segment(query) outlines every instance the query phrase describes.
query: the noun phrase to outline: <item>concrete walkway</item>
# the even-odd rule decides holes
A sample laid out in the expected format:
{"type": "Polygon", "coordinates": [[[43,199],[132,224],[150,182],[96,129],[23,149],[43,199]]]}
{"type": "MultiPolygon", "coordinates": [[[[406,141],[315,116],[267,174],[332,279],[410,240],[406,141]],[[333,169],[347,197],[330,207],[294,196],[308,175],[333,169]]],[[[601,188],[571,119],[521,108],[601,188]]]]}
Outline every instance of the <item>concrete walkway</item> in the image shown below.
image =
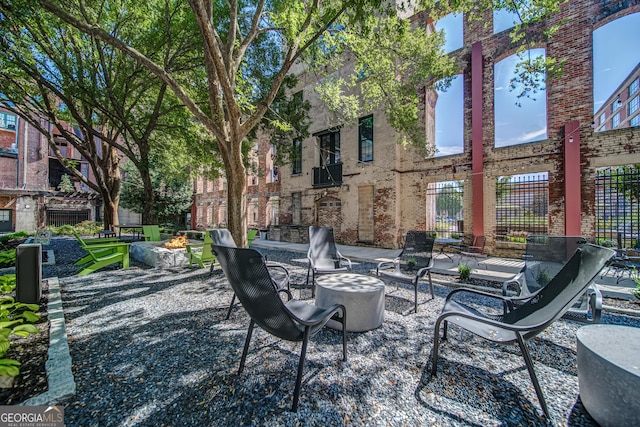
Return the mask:
{"type": "MultiPolygon", "coordinates": [[[[516,275],[521,269],[524,264],[522,260],[494,257],[487,257],[476,262],[465,259],[465,263],[472,267],[472,277],[498,281],[505,281],[516,275]]],[[[337,248],[344,256],[354,261],[380,262],[393,259],[400,253],[401,249],[388,249],[360,246],[350,246],[337,244],[337,248]]],[[[603,277],[598,276],[595,281],[603,296],[626,299],[635,299],[631,292],[635,287],[635,283],[627,275],[618,281],[611,271],[607,272],[605,268],[603,277]]],[[[257,248],[292,251],[301,253],[301,258],[305,258],[309,245],[305,244],[258,239],[253,240],[252,247],[257,248]]],[[[458,254],[451,253],[436,255],[433,273],[457,275],[457,269],[460,258],[458,254]]]]}

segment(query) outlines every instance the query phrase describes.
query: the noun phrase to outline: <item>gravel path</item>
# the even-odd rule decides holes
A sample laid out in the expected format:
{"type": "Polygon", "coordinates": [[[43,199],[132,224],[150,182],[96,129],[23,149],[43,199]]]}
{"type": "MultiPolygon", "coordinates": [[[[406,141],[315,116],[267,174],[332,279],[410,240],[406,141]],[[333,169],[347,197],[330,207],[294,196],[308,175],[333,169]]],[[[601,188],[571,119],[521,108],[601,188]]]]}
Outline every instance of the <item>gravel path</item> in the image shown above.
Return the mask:
{"type": "MultiPolygon", "coordinates": [[[[429,374],[435,320],[450,289],[436,285],[436,300],[429,301],[427,287],[421,288],[419,314],[405,314],[412,308],[412,290],[387,286],[385,321],[381,328],[365,333],[348,334],[348,362],[341,362],[341,334],[326,328],[311,340],[308,350],[298,413],[289,412],[301,344],[281,341],[256,329],[243,375],[236,374],[249,319],[239,305],[226,322],[224,318],[232,293],[222,273],[209,274],[208,269],[154,269],[134,264],[129,270],[106,270],[83,277],[72,277],[78,269],[68,264],[83,253],[73,240],[55,238],[52,242],[58,265],[45,268],[45,276],[60,276],[77,395],[65,404],[65,423],[70,426],[127,426],[318,425],[414,426],[423,425],[559,425],[586,426],[595,425],[579,401],[576,362],[576,331],[580,324],[560,319],[529,344],[536,368],[551,414],[551,420],[544,420],[518,346],[497,346],[452,326],[449,340],[441,345],[437,377],[429,374]]],[[[272,261],[286,262],[292,269],[294,283],[304,282],[306,267],[290,260],[301,254],[276,251],[262,251],[272,261]]],[[[603,313],[603,323],[617,323],[640,327],[640,319],[603,313]]],[[[359,263],[358,272],[368,273],[374,264],[359,263]]],[[[310,291],[302,290],[302,298],[310,299],[310,291]]]]}

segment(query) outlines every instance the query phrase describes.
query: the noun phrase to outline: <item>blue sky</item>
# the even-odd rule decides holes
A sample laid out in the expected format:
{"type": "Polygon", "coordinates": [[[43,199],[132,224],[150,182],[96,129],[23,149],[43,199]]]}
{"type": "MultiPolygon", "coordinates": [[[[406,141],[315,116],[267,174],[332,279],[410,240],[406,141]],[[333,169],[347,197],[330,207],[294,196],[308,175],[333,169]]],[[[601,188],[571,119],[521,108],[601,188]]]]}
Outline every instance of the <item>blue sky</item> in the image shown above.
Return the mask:
{"type": "MultiPolygon", "coordinates": [[[[495,143],[498,147],[542,140],[547,138],[546,117],[546,97],[544,92],[537,93],[535,101],[524,98],[517,100],[517,91],[509,91],[509,83],[517,60],[517,56],[510,56],[494,65],[495,83],[494,87],[496,127],[495,143]],[[521,107],[516,106],[517,101],[521,103],[521,107]]],[[[594,31],[594,112],[612,93],[640,60],[640,12],[616,20],[594,31]]],[[[436,105],[436,146],[439,156],[463,153],[463,79],[459,75],[445,92],[438,91],[438,101],[436,105]]],[[[447,35],[444,52],[450,52],[462,46],[462,15],[449,15],[436,22],[436,29],[444,29],[447,35]]],[[[514,21],[514,16],[503,12],[496,12],[494,18],[494,26],[496,32],[508,29],[514,21]]],[[[544,49],[534,49],[531,54],[544,55],[544,49]]]]}

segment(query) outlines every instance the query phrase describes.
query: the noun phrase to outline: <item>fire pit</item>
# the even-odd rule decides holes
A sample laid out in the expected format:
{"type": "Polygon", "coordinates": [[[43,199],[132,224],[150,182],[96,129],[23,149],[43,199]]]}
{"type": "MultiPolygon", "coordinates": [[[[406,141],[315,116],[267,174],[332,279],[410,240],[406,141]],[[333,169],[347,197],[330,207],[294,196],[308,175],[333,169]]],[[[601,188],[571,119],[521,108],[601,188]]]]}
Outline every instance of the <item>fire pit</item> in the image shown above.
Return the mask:
{"type": "Polygon", "coordinates": [[[182,235],[175,237],[169,241],[164,244],[165,248],[170,249],[179,249],[186,248],[186,246],[189,242],[186,236],[182,235]]]}
{"type": "Polygon", "coordinates": [[[148,242],[144,241],[132,243],[129,250],[130,256],[134,259],[153,267],[160,268],[185,267],[189,265],[189,257],[186,251],[186,245],[189,241],[183,236],[179,236],[167,242],[148,242]]]}

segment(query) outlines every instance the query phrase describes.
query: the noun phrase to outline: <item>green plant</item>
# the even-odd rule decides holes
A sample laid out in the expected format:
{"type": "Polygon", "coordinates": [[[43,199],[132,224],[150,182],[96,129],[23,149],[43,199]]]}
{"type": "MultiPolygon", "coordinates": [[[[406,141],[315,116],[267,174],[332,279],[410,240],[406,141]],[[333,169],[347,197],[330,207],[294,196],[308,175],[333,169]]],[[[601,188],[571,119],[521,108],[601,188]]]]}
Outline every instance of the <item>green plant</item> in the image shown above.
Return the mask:
{"type": "Polygon", "coordinates": [[[79,223],[74,226],[77,232],[82,235],[92,235],[97,233],[104,228],[104,223],[86,220],[79,223]]]}
{"type": "Polygon", "coordinates": [[[416,259],[412,257],[410,257],[406,259],[406,264],[409,269],[413,269],[416,267],[417,263],[416,259]]]}
{"type": "Polygon", "coordinates": [[[458,233],[451,233],[451,238],[454,239],[458,239],[460,238],[460,234],[458,233]]]}
{"type": "Polygon", "coordinates": [[[10,249],[8,250],[4,250],[0,251],[0,267],[3,267],[15,265],[16,257],[16,250],[14,249],[10,249]]]}
{"type": "Polygon", "coordinates": [[[470,278],[472,269],[467,265],[465,264],[460,264],[458,267],[459,278],[462,280],[467,280],[470,278]]]}
{"type": "Polygon", "coordinates": [[[546,286],[551,280],[552,278],[550,274],[546,268],[543,268],[538,271],[536,279],[538,283],[542,286],[546,286]]]}
{"type": "Polygon", "coordinates": [[[429,231],[428,234],[429,237],[434,239],[437,238],[437,232],[435,231],[429,231]]]}
{"type": "Polygon", "coordinates": [[[10,339],[11,335],[22,337],[26,337],[33,333],[39,333],[39,330],[32,324],[41,318],[35,313],[39,308],[39,304],[28,304],[16,302],[14,298],[9,296],[0,297],[0,375],[15,377],[19,374],[20,361],[3,357],[9,349],[11,344],[10,339]]]}
{"type": "Polygon", "coordinates": [[[2,276],[0,276],[0,293],[3,294],[8,294],[12,292],[15,288],[16,286],[16,275],[14,274],[6,274],[2,276]]]}
{"type": "Polygon", "coordinates": [[[600,238],[596,240],[598,245],[609,248],[612,248],[617,246],[617,244],[614,240],[600,238]]]}
{"type": "Polygon", "coordinates": [[[59,227],[54,232],[54,234],[59,235],[73,235],[74,227],[70,225],[63,225],[59,227]]]}
{"type": "Polygon", "coordinates": [[[636,286],[636,288],[632,290],[632,294],[633,294],[635,298],[640,299],[640,276],[638,272],[634,266],[633,271],[631,277],[634,282],[636,286]]]}

